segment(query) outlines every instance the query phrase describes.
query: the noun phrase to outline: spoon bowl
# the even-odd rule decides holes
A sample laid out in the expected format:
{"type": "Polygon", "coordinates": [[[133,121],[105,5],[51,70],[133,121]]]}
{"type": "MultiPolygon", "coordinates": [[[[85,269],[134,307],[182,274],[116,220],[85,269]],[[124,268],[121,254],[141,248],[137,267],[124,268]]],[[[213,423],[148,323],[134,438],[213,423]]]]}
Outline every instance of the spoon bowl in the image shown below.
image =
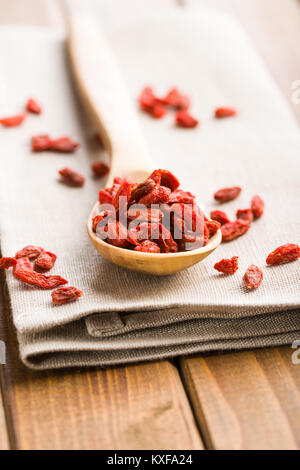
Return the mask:
{"type": "Polygon", "coordinates": [[[97,236],[92,227],[92,219],[100,212],[98,202],[94,207],[88,221],[87,228],[89,237],[93,245],[102,256],[115,264],[132,271],[161,276],[170,275],[190,267],[204,259],[218,247],[222,239],[221,229],[211,238],[206,246],[191,251],[167,254],[157,254],[138,252],[116,247],[107,243],[97,236]]]}

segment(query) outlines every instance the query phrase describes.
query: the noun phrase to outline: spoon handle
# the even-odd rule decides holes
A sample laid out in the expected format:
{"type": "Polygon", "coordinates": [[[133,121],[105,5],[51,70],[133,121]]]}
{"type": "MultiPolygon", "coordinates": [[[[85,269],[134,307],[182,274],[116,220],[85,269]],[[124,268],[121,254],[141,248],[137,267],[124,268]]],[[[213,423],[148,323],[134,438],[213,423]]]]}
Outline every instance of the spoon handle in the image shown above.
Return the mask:
{"type": "Polygon", "coordinates": [[[109,178],[109,183],[114,176],[123,176],[128,175],[143,178],[153,170],[153,165],[150,158],[138,123],[136,114],[117,65],[107,43],[101,33],[100,27],[93,17],[82,12],[70,14],[68,21],[68,47],[72,69],[79,91],[99,130],[105,146],[111,157],[111,172],[109,178]]]}

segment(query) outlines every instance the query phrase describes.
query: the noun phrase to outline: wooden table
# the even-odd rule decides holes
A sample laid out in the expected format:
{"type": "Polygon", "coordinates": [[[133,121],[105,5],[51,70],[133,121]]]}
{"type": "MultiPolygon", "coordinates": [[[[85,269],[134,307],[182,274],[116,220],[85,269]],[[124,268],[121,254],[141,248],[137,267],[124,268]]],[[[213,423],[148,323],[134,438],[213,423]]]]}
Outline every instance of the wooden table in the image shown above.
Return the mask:
{"type": "MultiPolygon", "coordinates": [[[[105,370],[90,369],[43,372],[31,372],[19,362],[16,339],[9,312],[4,306],[6,294],[3,272],[0,276],[0,339],[7,343],[7,365],[0,368],[0,449],[241,449],[300,449],[300,366],[292,363],[292,349],[288,347],[182,358],[173,362],[167,361],[112,368],[105,370]]],[[[292,82],[300,78],[300,5],[298,0],[195,0],[199,4],[222,9],[232,13],[239,19],[254,41],[276,80],[289,101],[300,122],[300,105],[291,104],[292,82]]],[[[63,28],[61,11],[55,0],[0,0],[0,22],[43,24],[63,28]]],[[[89,0],[95,9],[103,8],[101,14],[109,16],[108,3],[100,0],[89,0]]],[[[131,5],[140,6],[140,0],[118,1],[127,12],[131,5]]],[[[150,0],[159,9],[162,1],[150,0]]],[[[176,0],[164,1],[178,7],[176,0]]]]}

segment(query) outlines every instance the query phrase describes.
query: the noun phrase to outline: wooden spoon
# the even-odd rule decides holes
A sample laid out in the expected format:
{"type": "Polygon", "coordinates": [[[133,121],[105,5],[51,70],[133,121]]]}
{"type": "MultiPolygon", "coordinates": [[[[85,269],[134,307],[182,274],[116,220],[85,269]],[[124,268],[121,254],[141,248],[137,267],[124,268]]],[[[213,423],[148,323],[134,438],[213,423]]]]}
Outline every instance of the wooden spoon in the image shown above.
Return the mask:
{"type": "MultiPolygon", "coordinates": [[[[101,35],[99,26],[92,17],[81,13],[71,15],[69,21],[69,28],[68,45],[73,73],[79,89],[84,101],[87,105],[99,130],[105,146],[111,157],[111,169],[108,180],[107,187],[111,186],[114,176],[130,176],[138,182],[145,180],[158,165],[154,165],[149,155],[137,121],[136,115],[119,71],[105,40],[101,35]]],[[[97,202],[90,215],[87,225],[88,234],[92,243],[99,253],[111,262],[130,270],[157,275],[169,275],[187,268],[201,261],[217,248],[222,238],[220,230],[211,238],[206,246],[192,251],[167,254],[154,254],[138,252],[115,247],[101,240],[92,230],[92,218],[99,213],[99,205],[97,202]]]]}

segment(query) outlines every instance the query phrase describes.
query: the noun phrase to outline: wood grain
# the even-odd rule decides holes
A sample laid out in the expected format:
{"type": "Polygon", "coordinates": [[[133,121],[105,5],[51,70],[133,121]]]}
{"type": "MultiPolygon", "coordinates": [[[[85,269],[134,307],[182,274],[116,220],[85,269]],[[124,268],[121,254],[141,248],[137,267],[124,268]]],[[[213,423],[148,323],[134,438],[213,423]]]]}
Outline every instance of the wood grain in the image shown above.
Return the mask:
{"type": "Polygon", "coordinates": [[[18,359],[16,340],[11,322],[5,332],[2,327],[0,334],[8,344],[8,359],[4,375],[6,399],[10,405],[10,419],[14,438],[13,447],[21,450],[34,449],[80,449],[84,450],[93,449],[199,449],[203,448],[195,422],[176,367],[168,362],[143,364],[102,370],[92,369],[43,372],[33,372],[25,368],[18,359]]]}
{"type": "Polygon", "coordinates": [[[208,448],[213,449],[254,450],[252,449],[291,450],[300,449],[300,367],[292,364],[291,356],[292,352],[291,348],[280,348],[211,356],[211,357],[198,357],[181,360],[182,374],[205,442],[208,448]]]}

